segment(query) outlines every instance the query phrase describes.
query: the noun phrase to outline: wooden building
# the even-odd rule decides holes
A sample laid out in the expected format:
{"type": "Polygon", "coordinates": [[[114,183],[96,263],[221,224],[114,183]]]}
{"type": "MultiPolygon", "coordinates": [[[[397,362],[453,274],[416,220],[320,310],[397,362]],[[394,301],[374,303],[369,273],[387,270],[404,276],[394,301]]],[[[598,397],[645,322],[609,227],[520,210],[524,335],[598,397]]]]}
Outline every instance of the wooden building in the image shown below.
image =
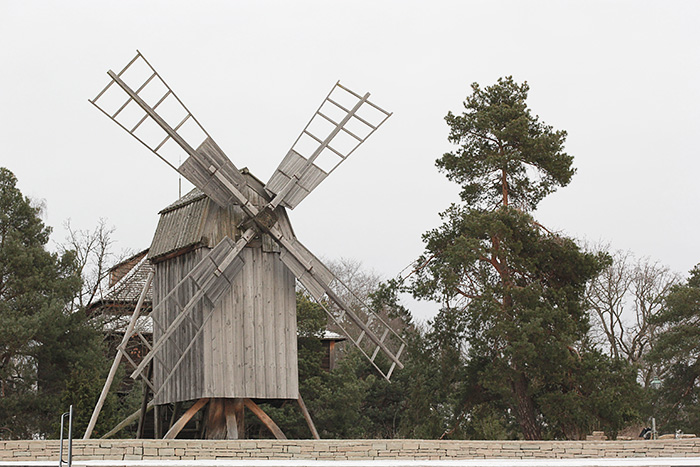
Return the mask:
{"type": "MultiPolygon", "coordinates": [[[[166,438],[176,437],[183,425],[203,407],[207,407],[206,438],[240,437],[244,406],[253,412],[279,439],[285,436],[253,400],[297,400],[314,437],[319,437],[298,390],[296,307],[296,284],[297,280],[323,308],[343,333],[354,343],[383,377],[389,380],[395,368],[404,368],[399,358],[405,346],[399,334],[370,309],[359,314],[347,305],[332,286],[338,279],[294,234],[285,209],[293,209],[392,115],[369,101],[370,93],[359,94],[336,82],[266,184],[252,176],[246,169],[239,170],[209,135],[140,52],[118,73],[109,70],[110,83],[90,102],[196,186],[194,190],[163,211],[148,254],[155,272],[147,277],[153,284],[152,309],[153,347],[134,371],[131,378],[140,377],[153,392],[157,426],[159,405],[196,401],[165,433],[166,438]],[[122,111],[133,102],[143,113],[138,121],[126,124],[122,111]],[[167,99],[181,111],[176,121],[170,121],[171,115],[159,115],[160,105],[167,99]],[[144,121],[162,135],[142,139],[140,127],[144,121]],[[168,159],[172,148],[186,158],[176,168],[168,159]],[[100,99],[114,90],[123,104],[114,110],[110,106],[114,99],[100,99]],[[149,84],[155,84],[160,99],[152,102],[146,96],[149,84]],[[381,368],[376,358],[381,351],[390,361],[381,368]],[[323,304],[330,303],[339,311],[333,312],[323,304]]],[[[123,351],[123,341],[84,436],[89,438],[123,351]]],[[[141,310],[142,294],[123,340],[128,339],[141,310]]],[[[145,403],[140,417],[143,421],[147,407],[145,403]]]]}

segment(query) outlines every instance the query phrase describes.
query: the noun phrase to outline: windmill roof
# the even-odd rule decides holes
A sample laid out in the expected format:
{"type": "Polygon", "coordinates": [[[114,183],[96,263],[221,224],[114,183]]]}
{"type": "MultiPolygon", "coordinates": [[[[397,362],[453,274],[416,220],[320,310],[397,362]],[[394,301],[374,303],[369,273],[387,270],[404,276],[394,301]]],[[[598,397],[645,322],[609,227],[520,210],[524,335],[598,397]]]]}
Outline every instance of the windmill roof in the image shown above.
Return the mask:
{"type": "Polygon", "coordinates": [[[192,203],[201,199],[205,198],[206,196],[199,188],[195,188],[159,212],[161,215],[170,211],[178,209],[188,204],[192,203]]]}
{"type": "MultiPolygon", "coordinates": [[[[160,211],[160,219],[150,247],[148,257],[153,261],[157,262],[201,246],[208,246],[212,247],[226,235],[233,239],[244,214],[240,207],[232,206],[222,209],[197,187],[160,211]]],[[[251,197],[261,202],[269,201],[262,182],[251,174],[248,169],[244,168],[240,170],[246,179],[251,197]]]]}
{"type": "Polygon", "coordinates": [[[211,200],[196,188],[160,212],[161,216],[149,250],[148,258],[152,259],[167,255],[178,250],[194,246],[202,242],[202,220],[206,215],[211,200]]]}
{"type": "MultiPolygon", "coordinates": [[[[125,304],[136,303],[146,282],[149,273],[153,271],[153,266],[148,259],[148,250],[144,250],[139,253],[125,260],[110,268],[110,272],[112,273],[120,268],[127,267],[128,269],[120,278],[105,289],[91,302],[88,308],[93,310],[102,305],[115,304],[125,304]],[[138,261],[134,261],[140,256],[142,257],[138,261]],[[129,263],[134,263],[130,268],[129,263]]],[[[149,305],[152,301],[152,285],[146,292],[145,300],[149,305]]]]}

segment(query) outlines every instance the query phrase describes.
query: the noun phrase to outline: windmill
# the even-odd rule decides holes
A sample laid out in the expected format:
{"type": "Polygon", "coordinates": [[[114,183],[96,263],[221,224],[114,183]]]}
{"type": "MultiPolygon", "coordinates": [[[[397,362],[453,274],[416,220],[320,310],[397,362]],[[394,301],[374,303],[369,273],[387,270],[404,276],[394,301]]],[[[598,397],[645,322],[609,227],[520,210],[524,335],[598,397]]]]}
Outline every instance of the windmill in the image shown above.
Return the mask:
{"type": "MultiPolygon", "coordinates": [[[[108,70],[110,81],[91,103],[194,185],[196,189],[163,211],[149,254],[155,268],[147,280],[84,436],[89,439],[122,355],[135,367],[131,377],[142,379],[156,409],[164,405],[195,401],[177,420],[173,417],[164,438],[174,438],[197,411],[208,404],[205,433],[211,438],[237,438],[242,435],[244,406],[254,413],[279,438],[285,437],[274,422],[256,405],[255,400],[296,399],[313,435],[318,436],[298,390],[295,289],[297,281],[326,311],[334,323],[354,343],[383,377],[389,380],[395,368],[403,368],[400,358],[406,343],[378,314],[348,305],[336,291],[339,280],[295,236],[286,212],[295,207],[365,141],[391,114],[369,101],[369,93],[361,95],[336,82],[267,183],[262,183],[245,169],[239,171],[141,53],[138,53],[118,74],[108,70]],[[124,350],[135,329],[145,292],[153,283],[153,343],[140,362],[134,362],[124,350]]],[[[156,436],[162,432],[156,415],[156,436]]],[[[141,421],[147,409],[145,397],[141,421]]]]}

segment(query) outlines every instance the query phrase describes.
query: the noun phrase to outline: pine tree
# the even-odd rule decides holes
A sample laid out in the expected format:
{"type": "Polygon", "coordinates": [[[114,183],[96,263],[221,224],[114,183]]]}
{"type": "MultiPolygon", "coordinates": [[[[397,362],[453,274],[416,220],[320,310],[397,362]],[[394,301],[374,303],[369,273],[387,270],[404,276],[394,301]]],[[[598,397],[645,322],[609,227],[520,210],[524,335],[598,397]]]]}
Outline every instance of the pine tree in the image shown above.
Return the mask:
{"type": "Polygon", "coordinates": [[[681,430],[685,432],[700,433],[700,358],[700,264],[690,271],[690,276],[685,284],[674,286],[666,298],[664,310],[654,318],[653,323],[662,330],[657,337],[654,348],[648,357],[650,361],[662,369],[658,376],[663,381],[656,397],[652,415],[657,417],[661,429],[667,431],[681,430]]]}
{"type": "Polygon", "coordinates": [[[51,230],[40,219],[41,208],[34,205],[17,188],[17,179],[8,169],[0,168],[0,438],[29,438],[35,435],[52,435],[60,415],[73,400],[65,391],[71,374],[87,375],[88,369],[94,375],[100,372],[99,364],[102,360],[99,334],[87,324],[84,313],[68,311],[71,303],[80,289],[81,283],[73,252],[67,251],[60,255],[45,250],[51,230]]]}
{"type": "Polygon", "coordinates": [[[444,313],[459,313],[464,318],[468,363],[474,367],[472,386],[489,393],[486,399],[511,409],[523,438],[534,439],[554,436],[581,437],[591,421],[602,417],[596,407],[568,403],[582,394],[581,381],[571,375],[585,367],[582,344],[589,327],[583,296],[586,283],[597,274],[607,262],[606,256],[583,252],[574,241],[548,231],[529,214],[545,196],[569,183],[575,171],[571,165],[573,158],[564,152],[565,131],[556,131],[532,115],[526,103],[529,88],[527,83],[518,84],[508,77],[485,89],[474,83],[462,115],[447,114],[446,120],[450,128],[449,141],[459,146],[437,161],[437,166],[450,180],[460,184],[462,203],[453,205],[441,215],[443,222],[441,226],[424,234],[425,249],[410,287],[415,297],[434,299],[445,305],[444,313]],[[551,404],[565,404],[574,414],[565,414],[552,409],[551,404]]]}

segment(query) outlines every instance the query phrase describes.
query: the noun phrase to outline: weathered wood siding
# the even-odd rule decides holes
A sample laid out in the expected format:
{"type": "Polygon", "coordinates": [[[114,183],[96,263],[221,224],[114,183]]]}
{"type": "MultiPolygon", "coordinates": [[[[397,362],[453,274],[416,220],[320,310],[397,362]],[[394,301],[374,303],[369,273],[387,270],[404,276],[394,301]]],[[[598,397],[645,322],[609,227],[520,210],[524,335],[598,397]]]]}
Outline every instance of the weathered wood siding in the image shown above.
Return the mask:
{"type": "MultiPolygon", "coordinates": [[[[205,344],[200,335],[159,395],[156,399],[157,404],[200,398],[205,388],[204,373],[202,362],[202,356],[205,351],[205,344]]],[[[203,319],[203,307],[200,303],[190,314],[192,321],[185,320],[167,342],[162,351],[158,353],[153,362],[153,377],[156,389],[164,384],[166,378],[194,337],[196,332],[195,326],[200,327],[203,319]]],[[[153,288],[154,292],[154,308],[161,300],[187,273],[201,258],[205,252],[199,249],[156,264],[153,288]]],[[[178,310],[165,308],[152,314],[154,333],[154,342],[157,342],[177,315],[178,310]]],[[[177,299],[183,306],[195,291],[182,289],[177,299]]]]}
{"type": "Polygon", "coordinates": [[[207,397],[298,398],[298,382],[294,277],[282,263],[277,253],[266,253],[259,247],[245,248],[241,254],[246,265],[236,278],[231,291],[225,295],[204,331],[204,341],[209,343],[211,351],[204,355],[205,379],[207,383],[207,397]]]}
{"type": "MultiPolygon", "coordinates": [[[[241,254],[245,264],[230,290],[224,294],[194,345],[155,402],[159,404],[208,397],[290,398],[295,400],[298,395],[298,381],[296,323],[296,299],[294,289],[294,277],[281,261],[278,253],[269,253],[258,246],[244,249],[241,254]]],[[[194,336],[196,328],[186,319],[166,345],[154,363],[154,376],[156,387],[161,385],[194,336]]],[[[202,249],[156,264],[156,302],[177,283],[204,253],[202,249]]],[[[154,318],[154,334],[156,341],[175,317],[175,310],[164,310],[154,318]]],[[[200,305],[191,315],[198,327],[209,311],[200,305]]]]}
{"type": "MultiPolygon", "coordinates": [[[[292,399],[298,398],[298,380],[295,278],[280,259],[279,249],[267,238],[255,238],[240,254],[245,264],[230,289],[224,293],[196,342],[156,400],[158,404],[209,397],[292,399]]],[[[189,272],[208,250],[226,236],[235,240],[241,235],[237,226],[245,215],[237,205],[223,210],[208,199],[194,196],[192,202],[176,204],[162,212],[161,221],[154,237],[161,259],[155,256],[154,307],[189,272]],[[180,254],[177,250],[193,245],[197,246],[180,254]],[[192,232],[184,237],[177,226],[192,232]]],[[[154,381],[157,388],[161,385],[194,336],[196,329],[189,320],[185,320],[154,362],[154,381]]],[[[176,315],[177,310],[164,310],[154,317],[154,338],[156,342],[176,315]]],[[[260,182],[253,180],[256,190],[250,190],[249,197],[254,204],[263,205],[266,197],[260,182]]],[[[191,315],[199,327],[210,309],[200,305],[191,315]]],[[[184,292],[181,301],[183,307],[194,291],[184,292]]]]}

